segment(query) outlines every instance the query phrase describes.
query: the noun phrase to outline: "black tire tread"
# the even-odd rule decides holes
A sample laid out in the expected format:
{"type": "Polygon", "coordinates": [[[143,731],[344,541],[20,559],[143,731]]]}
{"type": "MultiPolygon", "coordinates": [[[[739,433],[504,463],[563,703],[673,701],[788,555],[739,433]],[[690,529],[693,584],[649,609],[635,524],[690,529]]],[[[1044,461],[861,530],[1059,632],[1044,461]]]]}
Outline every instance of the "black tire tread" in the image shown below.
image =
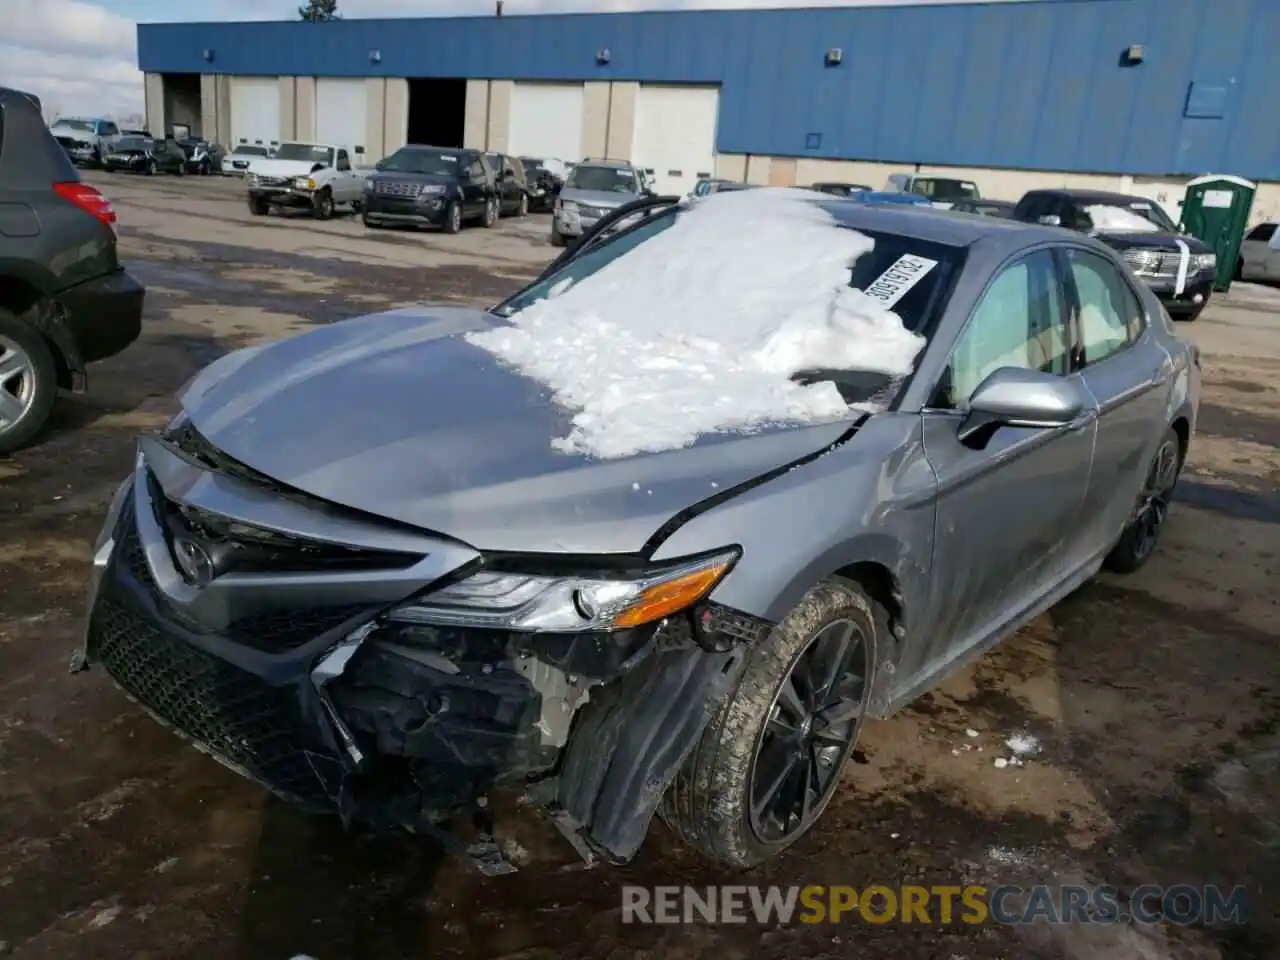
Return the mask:
{"type": "Polygon", "coordinates": [[[9,310],[0,306],[0,332],[17,342],[31,359],[36,373],[36,395],[32,408],[15,429],[0,433],[0,454],[6,454],[22,448],[36,438],[47,422],[57,398],[58,385],[57,368],[52,348],[42,335],[9,310]]]}
{"type": "MultiPolygon", "coordinates": [[[[1132,522],[1124,530],[1116,544],[1104,560],[1104,565],[1107,570],[1120,574],[1134,573],[1149,561],[1154,552],[1144,557],[1139,557],[1136,552],[1136,540],[1137,532],[1135,526],[1132,522]]],[[[1186,451],[1183,449],[1181,437],[1171,425],[1158,445],[1157,451],[1171,440],[1177,444],[1179,452],[1179,476],[1186,451]]]]}

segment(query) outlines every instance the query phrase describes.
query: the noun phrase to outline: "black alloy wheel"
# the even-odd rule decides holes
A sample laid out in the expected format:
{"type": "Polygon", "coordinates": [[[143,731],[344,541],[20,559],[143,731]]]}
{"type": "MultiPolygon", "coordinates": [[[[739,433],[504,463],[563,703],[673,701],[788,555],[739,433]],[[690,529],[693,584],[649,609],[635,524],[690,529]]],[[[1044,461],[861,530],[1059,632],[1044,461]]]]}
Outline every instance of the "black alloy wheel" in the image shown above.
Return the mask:
{"type": "Polygon", "coordinates": [[[749,823],[759,842],[766,844],[784,844],[806,831],[825,808],[861,730],[869,688],[872,652],[859,624],[849,619],[838,619],[824,626],[798,654],[776,695],[766,723],[757,742],[750,777],[749,823]]]}
{"type": "Polygon", "coordinates": [[[1134,554],[1141,560],[1145,560],[1155,549],[1168,514],[1173,492],[1178,478],[1180,453],[1176,439],[1166,438],[1158,449],[1150,469],[1134,523],[1135,533],[1134,554]]]}

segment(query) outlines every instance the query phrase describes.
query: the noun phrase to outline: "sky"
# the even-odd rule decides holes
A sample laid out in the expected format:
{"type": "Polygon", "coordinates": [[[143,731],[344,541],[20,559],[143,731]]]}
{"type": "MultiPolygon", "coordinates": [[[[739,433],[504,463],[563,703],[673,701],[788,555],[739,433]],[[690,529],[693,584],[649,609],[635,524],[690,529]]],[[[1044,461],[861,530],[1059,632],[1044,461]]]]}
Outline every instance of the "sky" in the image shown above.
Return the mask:
{"type": "MultiPolygon", "coordinates": [[[[9,0],[0,32],[0,84],[37,94],[49,112],[65,115],[135,117],[143,113],[143,80],[136,66],[136,24],[140,22],[296,19],[299,0],[216,0],[210,3],[195,3],[190,0],[9,0]]],[[[655,9],[903,5],[942,2],[946,0],[505,0],[506,14],[655,9]]],[[[492,15],[494,0],[339,0],[339,11],[345,18],[492,15]]]]}

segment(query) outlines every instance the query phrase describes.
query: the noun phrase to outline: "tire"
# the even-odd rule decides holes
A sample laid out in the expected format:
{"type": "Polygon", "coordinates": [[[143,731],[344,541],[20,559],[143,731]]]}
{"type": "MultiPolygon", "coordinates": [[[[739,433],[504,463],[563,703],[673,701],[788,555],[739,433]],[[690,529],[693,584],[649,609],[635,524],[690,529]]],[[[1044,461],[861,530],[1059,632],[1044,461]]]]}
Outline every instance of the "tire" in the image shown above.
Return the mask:
{"type": "Polygon", "coordinates": [[[312,212],[313,219],[323,220],[327,220],[331,219],[334,213],[334,202],[331,192],[326,188],[320,190],[313,199],[312,212]]]}
{"type": "Polygon", "coordinates": [[[206,160],[201,164],[199,172],[201,176],[207,176],[211,175],[212,171],[210,162],[206,160]]]}
{"type": "Polygon", "coordinates": [[[264,198],[250,196],[248,203],[249,209],[252,215],[257,216],[266,216],[269,212],[269,204],[264,198]]]}
{"type": "MultiPolygon", "coordinates": [[[[453,235],[460,233],[463,221],[461,204],[456,200],[450,203],[443,228],[445,233],[453,235]]],[[[486,205],[486,217],[488,208],[486,205]]]]}
{"type": "Polygon", "coordinates": [[[1105,566],[1116,573],[1131,573],[1144,566],[1154,553],[1165,524],[1185,454],[1178,432],[1170,427],[1162,439],[1152,460],[1133,518],[1106,559],[1105,566]]]}
{"type": "Polygon", "coordinates": [[[177,164],[174,170],[175,175],[180,177],[185,176],[187,171],[185,162],[177,164]]]}
{"type": "Polygon", "coordinates": [[[154,159],[152,159],[147,162],[145,169],[146,176],[156,176],[158,172],[158,165],[154,159]]]}
{"type": "Polygon", "coordinates": [[[529,212],[529,198],[527,194],[521,193],[516,212],[516,216],[520,218],[526,217],[529,212]]]}
{"type": "Polygon", "coordinates": [[[559,247],[561,248],[566,246],[566,239],[557,229],[553,222],[550,235],[550,242],[553,247],[559,247]]]}
{"type": "Polygon", "coordinates": [[[741,869],[758,864],[790,847],[813,826],[838,788],[843,768],[852,754],[865,717],[877,660],[878,641],[889,629],[887,613],[854,582],[832,578],[813,587],[762,644],[750,650],[737,687],[719,709],[665,795],[660,810],[661,817],[678,837],[717,864],[741,869]],[[821,730],[820,721],[782,724],[791,711],[784,709],[783,685],[795,691],[804,687],[791,684],[792,670],[814,650],[828,650],[836,631],[852,631],[848,652],[860,663],[861,682],[840,704],[859,704],[837,726],[843,742],[831,742],[819,758],[815,730],[821,730]],[[808,812],[793,825],[771,835],[765,818],[752,814],[752,797],[761,788],[755,777],[758,755],[764,758],[794,752],[800,765],[785,768],[818,777],[819,792],[811,797],[807,779],[802,789],[808,812]],[[789,725],[793,733],[783,738],[774,730],[789,725]]]}
{"type": "Polygon", "coordinates": [[[361,200],[355,200],[351,202],[351,209],[353,213],[360,213],[362,209],[363,205],[361,200]]]}
{"type": "Polygon", "coordinates": [[[34,439],[46,423],[54,405],[57,393],[57,370],[52,350],[43,337],[8,310],[0,308],[0,370],[7,366],[7,361],[16,354],[22,357],[26,370],[19,374],[0,373],[0,390],[5,394],[0,399],[0,454],[11,453],[25,446],[34,439]]]}
{"type": "Polygon", "coordinates": [[[498,198],[495,196],[487,199],[484,210],[482,221],[482,225],[486,228],[490,228],[494,227],[498,220],[500,215],[500,204],[498,198]]]}

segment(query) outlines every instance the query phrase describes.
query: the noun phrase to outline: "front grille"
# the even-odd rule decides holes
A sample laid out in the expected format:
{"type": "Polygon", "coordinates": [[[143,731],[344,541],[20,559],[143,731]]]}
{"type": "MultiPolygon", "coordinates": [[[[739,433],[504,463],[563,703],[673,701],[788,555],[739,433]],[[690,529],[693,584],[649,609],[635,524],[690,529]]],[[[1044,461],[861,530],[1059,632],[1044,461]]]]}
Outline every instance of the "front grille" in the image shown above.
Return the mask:
{"type": "Polygon", "coordinates": [[[417,197],[421,189],[420,184],[412,182],[389,181],[379,180],[376,184],[376,191],[379,195],[399,197],[417,197]]]}
{"type": "MultiPolygon", "coordinates": [[[[1131,248],[1123,253],[1126,261],[1140,276],[1164,278],[1177,278],[1181,259],[1181,251],[1165,251],[1138,249],[1131,248]]],[[[1198,272],[1193,259],[1188,264],[1187,270],[1189,275],[1198,272]]]]}
{"type": "MultiPolygon", "coordinates": [[[[90,621],[90,648],[93,656],[126,692],[159,718],[287,800],[314,811],[330,811],[336,806],[297,735],[297,722],[290,691],[269,686],[261,680],[186,643],[168,637],[131,610],[104,596],[97,604],[90,621]]],[[[337,762],[317,755],[316,761],[328,765],[337,762]]]]}
{"type": "Polygon", "coordinates": [[[287,185],[291,182],[291,178],[285,177],[259,175],[258,182],[264,186],[283,186],[287,185]]]}

